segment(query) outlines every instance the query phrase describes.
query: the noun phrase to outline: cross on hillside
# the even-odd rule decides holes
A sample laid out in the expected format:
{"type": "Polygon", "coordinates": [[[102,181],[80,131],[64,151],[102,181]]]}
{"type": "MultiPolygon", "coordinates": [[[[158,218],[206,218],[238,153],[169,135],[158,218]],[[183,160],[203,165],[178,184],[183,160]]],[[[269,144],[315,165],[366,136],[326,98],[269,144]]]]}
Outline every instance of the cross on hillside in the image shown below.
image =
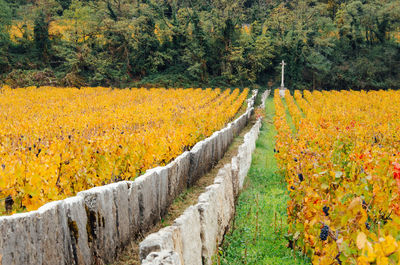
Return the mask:
{"type": "Polygon", "coordinates": [[[283,97],[285,96],[285,91],[286,89],[284,85],[284,69],[286,64],[283,59],[282,62],[279,64],[282,66],[282,70],[281,83],[280,89],[279,93],[280,91],[280,96],[283,97]]]}
{"type": "Polygon", "coordinates": [[[282,66],[282,70],[281,73],[282,71],[281,84],[281,89],[284,89],[284,68],[286,64],[283,59],[282,62],[279,64],[282,66]]]}

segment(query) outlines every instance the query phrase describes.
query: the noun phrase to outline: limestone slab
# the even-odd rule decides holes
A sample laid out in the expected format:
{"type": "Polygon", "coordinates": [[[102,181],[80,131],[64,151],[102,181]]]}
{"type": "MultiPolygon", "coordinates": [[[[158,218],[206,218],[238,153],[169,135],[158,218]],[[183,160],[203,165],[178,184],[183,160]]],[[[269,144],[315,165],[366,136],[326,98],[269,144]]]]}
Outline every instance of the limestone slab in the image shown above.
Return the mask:
{"type": "Polygon", "coordinates": [[[143,265],[184,265],[181,262],[177,253],[173,251],[163,251],[159,252],[156,252],[150,253],[147,259],[142,262],[143,265]]]}
{"type": "Polygon", "coordinates": [[[1,235],[0,242],[0,254],[2,258],[2,264],[35,264],[43,262],[41,252],[39,229],[37,219],[38,215],[37,211],[27,213],[17,214],[10,216],[0,217],[0,231],[1,235]]]}
{"type": "Polygon", "coordinates": [[[68,253],[70,262],[67,262],[67,264],[92,264],[93,257],[89,246],[89,242],[87,228],[88,223],[86,207],[83,197],[79,196],[75,196],[63,200],[64,206],[65,215],[67,219],[68,229],[64,232],[66,233],[65,237],[69,236],[70,244],[66,253],[68,253]]]}
{"type": "Polygon", "coordinates": [[[113,185],[105,185],[107,186],[96,187],[86,191],[79,192],[77,195],[83,197],[85,204],[85,208],[87,215],[88,244],[95,259],[94,262],[100,262],[111,263],[115,255],[117,244],[119,240],[117,224],[117,210],[114,201],[113,185]]]}
{"type": "Polygon", "coordinates": [[[157,191],[157,198],[160,211],[160,217],[164,216],[167,210],[168,204],[168,168],[164,167],[156,167],[145,172],[150,174],[155,173],[157,176],[157,184],[158,182],[157,191]]]}
{"type": "Polygon", "coordinates": [[[66,263],[73,264],[77,264],[78,260],[70,247],[71,245],[71,239],[68,232],[69,230],[67,217],[64,209],[65,201],[54,201],[46,204],[38,209],[38,213],[36,221],[38,226],[37,235],[40,241],[37,245],[38,247],[37,251],[42,255],[42,264],[61,264],[66,263]]]}
{"type": "Polygon", "coordinates": [[[129,202],[129,188],[131,183],[127,181],[123,181],[111,184],[110,183],[109,187],[113,192],[114,205],[116,213],[115,225],[117,229],[117,247],[122,247],[129,243],[130,237],[129,202]]]}
{"type": "Polygon", "coordinates": [[[205,146],[203,141],[199,141],[190,151],[190,165],[189,172],[188,187],[190,187],[200,178],[201,174],[204,170],[204,165],[201,160],[203,156],[204,148],[205,150],[204,145],[205,146]]]}
{"type": "Polygon", "coordinates": [[[186,189],[189,181],[189,177],[190,167],[191,156],[189,151],[186,151],[183,153],[174,160],[176,161],[178,168],[178,182],[177,180],[178,185],[176,187],[176,195],[179,195],[182,191],[186,189]]]}
{"type": "Polygon", "coordinates": [[[191,206],[187,208],[183,214],[175,220],[173,226],[176,226],[179,230],[181,236],[182,246],[181,254],[177,253],[183,257],[183,264],[202,265],[202,254],[201,256],[202,246],[200,234],[201,230],[200,225],[200,218],[198,208],[195,206],[191,206]]]}
{"type": "Polygon", "coordinates": [[[140,217],[139,196],[139,186],[137,182],[135,181],[129,181],[127,182],[128,188],[128,210],[129,232],[129,236],[133,238],[137,238],[137,237],[141,231],[140,222],[140,217]]]}
{"type": "Polygon", "coordinates": [[[221,204],[218,200],[218,194],[221,190],[221,184],[214,184],[206,188],[208,189],[206,192],[200,195],[198,207],[200,215],[201,231],[202,248],[202,252],[203,264],[212,264],[212,257],[215,253],[217,248],[216,242],[220,242],[222,239],[217,237],[219,236],[218,230],[221,229],[220,224],[222,223],[221,218],[222,211],[221,204]]]}
{"type": "Polygon", "coordinates": [[[177,226],[169,226],[162,229],[155,233],[149,235],[140,243],[139,248],[139,256],[141,261],[145,259],[152,252],[158,252],[168,250],[166,251],[172,250],[178,253],[182,253],[182,242],[181,238],[180,231],[177,226]]]}
{"type": "Polygon", "coordinates": [[[147,231],[160,220],[160,209],[159,198],[160,182],[157,173],[153,171],[149,171],[135,179],[136,184],[138,187],[138,196],[140,217],[139,218],[140,227],[142,231],[147,231]]]}

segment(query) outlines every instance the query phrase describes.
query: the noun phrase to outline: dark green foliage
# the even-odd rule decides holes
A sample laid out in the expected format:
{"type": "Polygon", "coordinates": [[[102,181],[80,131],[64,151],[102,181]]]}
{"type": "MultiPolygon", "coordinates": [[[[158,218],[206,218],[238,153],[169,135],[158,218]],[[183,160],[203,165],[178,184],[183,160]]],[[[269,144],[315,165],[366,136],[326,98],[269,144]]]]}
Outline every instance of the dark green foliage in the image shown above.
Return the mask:
{"type": "Polygon", "coordinates": [[[42,60],[45,62],[49,61],[48,60],[50,47],[49,30],[49,22],[46,17],[45,13],[43,11],[39,11],[39,13],[35,19],[34,24],[34,42],[37,52],[39,61],[42,60]]]}
{"type": "Polygon", "coordinates": [[[337,1],[307,0],[286,1],[270,0],[265,1],[245,0],[186,1],[70,0],[42,0],[38,1],[14,0],[0,0],[0,82],[14,86],[29,85],[38,80],[38,84],[79,86],[88,85],[97,85],[123,87],[133,85],[160,86],[227,86],[272,85],[280,81],[280,62],[283,58],[287,63],[285,85],[291,89],[374,89],[400,88],[400,2],[395,0],[370,1],[350,0],[337,1]],[[52,21],[67,21],[69,26],[62,35],[50,35],[49,30],[52,21]],[[11,38],[9,34],[11,24],[21,28],[22,37],[11,38]]]}
{"type": "Polygon", "coordinates": [[[11,9],[4,0],[0,0],[0,74],[1,74],[7,71],[10,67],[8,55],[8,51],[10,43],[10,39],[9,37],[8,30],[11,24],[12,19],[11,14],[12,16],[11,9]]]}

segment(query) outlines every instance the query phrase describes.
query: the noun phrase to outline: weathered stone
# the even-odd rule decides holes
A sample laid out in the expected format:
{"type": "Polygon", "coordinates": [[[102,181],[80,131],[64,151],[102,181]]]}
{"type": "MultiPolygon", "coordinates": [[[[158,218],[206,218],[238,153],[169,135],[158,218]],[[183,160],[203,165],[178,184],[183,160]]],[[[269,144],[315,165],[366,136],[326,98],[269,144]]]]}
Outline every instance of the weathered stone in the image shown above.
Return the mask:
{"type": "Polygon", "coordinates": [[[204,170],[204,165],[202,161],[203,154],[204,150],[204,142],[200,140],[190,151],[190,167],[189,172],[188,187],[191,187],[201,176],[201,172],[205,171],[204,170]]]}
{"type": "Polygon", "coordinates": [[[202,248],[202,252],[203,264],[212,264],[212,257],[215,253],[217,248],[216,242],[220,242],[223,240],[219,236],[218,230],[221,229],[220,224],[222,223],[221,218],[223,212],[221,207],[222,203],[218,199],[218,193],[220,193],[222,189],[221,184],[214,184],[208,187],[207,186],[207,191],[200,195],[198,207],[200,215],[201,231],[202,248]]]}
{"type": "Polygon", "coordinates": [[[202,265],[202,257],[201,253],[202,249],[202,245],[200,235],[200,219],[199,212],[197,206],[191,206],[187,208],[183,214],[175,220],[173,226],[176,226],[179,230],[181,236],[182,248],[181,253],[177,254],[183,257],[183,264],[198,265],[202,265]]]}
{"type": "Polygon", "coordinates": [[[155,233],[149,235],[140,243],[139,248],[139,252],[140,260],[144,260],[151,252],[158,252],[166,250],[172,250],[176,251],[181,254],[182,250],[182,242],[180,234],[180,230],[175,226],[169,226],[162,229],[155,233]]]}
{"type": "Polygon", "coordinates": [[[168,187],[166,204],[168,208],[171,204],[172,204],[175,198],[179,195],[178,190],[179,183],[178,168],[178,164],[176,160],[174,160],[165,166],[166,170],[167,170],[168,182],[168,187]]]}
{"type": "Polygon", "coordinates": [[[155,172],[157,174],[158,184],[157,196],[158,204],[160,208],[160,216],[164,216],[167,210],[168,204],[168,199],[167,201],[168,195],[168,168],[164,167],[157,167],[146,171],[149,173],[155,172]]]}
{"type": "Polygon", "coordinates": [[[222,140],[223,136],[221,131],[219,131],[213,134],[215,138],[214,153],[214,155],[216,163],[223,157],[222,140]]]}
{"type": "Polygon", "coordinates": [[[112,185],[105,185],[107,186],[96,187],[86,191],[79,192],[78,195],[84,198],[88,220],[87,219],[88,244],[94,258],[106,263],[111,263],[116,253],[117,243],[119,241],[117,223],[117,210],[114,202],[113,189],[112,185]]]}
{"type": "Polygon", "coordinates": [[[0,248],[1,264],[38,264],[43,263],[41,249],[39,229],[37,220],[38,214],[37,210],[32,212],[12,215],[13,216],[0,217],[0,230],[1,234],[0,243],[0,248]]]}
{"type": "Polygon", "coordinates": [[[221,159],[225,153],[227,149],[228,139],[228,135],[227,128],[225,128],[220,131],[220,135],[221,151],[222,149],[221,154],[221,159]]]}
{"type": "Polygon", "coordinates": [[[181,262],[177,253],[173,251],[163,251],[159,252],[154,252],[150,253],[147,259],[142,262],[142,265],[184,265],[181,262]]]}
{"type": "Polygon", "coordinates": [[[56,201],[44,205],[38,209],[37,220],[32,220],[37,222],[38,228],[36,232],[40,240],[38,252],[42,255],[42,264],[76,264],[79,262],[74,257],[73,253],[70,248],[71,244],[71,239],[69,234],[64,231],[69,231],[67,217],[64,208],[64,201],[56,201]]]}
{"type": "Polygon", "coordinates": [[[215,166],[218,162],[218,132],[214,132],[209,138],[211,142],[211,167],[215,166]]]}
{"type": "Polygon", "coordinates": [[[254,107],[251,107],[251,108],[247,110],[248,119],[250,119],[251,116],[254,112],[254,107]]]}
{"type": "Polygon", "coordinates": [[[200,176],[202,176],[206,173],[212,168],[213,164],[213,144],[212,139],[208,138],[203,141],[203,149],[201,163],[203,164],[201,172],[199,172],[200,174],[200,176]]]}
{"type": "Polygon", "coordinates": [[[227,144],[226,149],[227,151],[229,147],[233,141],[234,136],[233,127],[231,123],[230,123],[227,128],[227,144]]]}
{"type": "Polygon", "coordinates": [[[140,225],[141,218],[140,217],[139,195],[139,185],[137,181],[128,182],[129,189],[128,192],[128,205],[129,227],[129,235],[134,238],[137,238],[138,234],[142,231],[140,225]]]}
{"type": "Polygon", "coordinates": [[[247,116],[244,114],[243,114],[232,123],[234,136],[238,136],[242,130],[244,128],[247,121],[247,116]]]}
{"type": "Polygon", "coordinates": [[[145,259],[151,252],[159,252],[163,249],[167,248],[169,244],[171,246],[170,250],[172,250],[173,243],[171,242],[167,242],[170,240],[161,237],[160,234],[160,230],[159,232],[153,233],[147,236],[139,245],[139,256],[141,261],[145,259]]]}
{"type": "Polygon", "coordinates": [[[218,208],[222,209],[221,218],[221,222],[219,232],[219,238],[222,238],[225,233],[229,227],[232,218],[234,214],[234,198],[232,181],[231,168],[230,164],[226,164],[223,168],[220,169],[214,182],[216,184],[221,184],[223,190],[217,195],[221,198],[217,199],[223,204],[218,208]]]}
{"type": "Polygon", "coordinates": [[[63,232],[65,233],[64,237],[69,238],[69,244],[67,252],[70,262],[66,262],[66,264],[92,264],[93,257],[89,246],[87,226],[88,225],[87,212],[85,208],[84,198],[80,196],[76,196],[63,200],[63,210],[64,209],[67,220],[68,229],[63,232]]]}
{"type": "Polygon", "coordinates": [[[122,247],[129,243],[130,236],[129,231],[130,233],[129,207],[129,189],[130,183],[126,181],[122,181],[120,182],[114,183],[107,186],[113,191],[114,204],[116,213],[116,223],[115,223],[117,230],[117,239],[118,237],[117,247],[122,247]]]}
{"type": "Polygon", "coordinates": [[[239,157],[235,156],[231,159],[231,167],[232,183],[235,201],[239,193],[239,163],[238,158],[239,157]]]}
{"type": "Polygon", "coordinates": [[[243,187],[244,180],[247,174],[248,168],[249,168],[248,163],[248,157],[247,150],[246,146],[242,145],[238,147],[238,155],[237,155],[239,166],[239,172],[238,176],[239,180],[239,189],[241,190],[243,187]]]}
{"type": "Polygon", "coordinates": [[[139,190],[138,198],[139,202],[140,222],[140,226],[142,231],[147,231],[160,220],[160,212],[159,195],[158,193],[160,189],[160,180],[157,173],[153,171],[149,171],[135,179],[135,181],[138,186],[138,192],[139,190]]]}
{"type": "Polygon", "coordinates": [[[178,166],[178,183],[176,191],[176,195],[179,195],[182,191],[186,189],[189,182],[189,176],[191,156],[189,151],[186,151],[179,156],[175,159],[175,160],[178,166]]]}

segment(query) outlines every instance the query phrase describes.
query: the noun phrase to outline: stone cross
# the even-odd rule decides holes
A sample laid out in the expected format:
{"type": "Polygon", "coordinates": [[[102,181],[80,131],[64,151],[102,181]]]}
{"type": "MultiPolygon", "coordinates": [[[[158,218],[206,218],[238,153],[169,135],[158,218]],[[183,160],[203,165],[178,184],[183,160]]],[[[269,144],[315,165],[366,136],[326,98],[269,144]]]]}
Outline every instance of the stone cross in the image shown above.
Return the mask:
{"type": "Polygon", "coordinates": [[[281,86],[279,90],[280,95],[281,97],[285,97],[285,91],[286,89],[284,85],[284,68],[286,64],[283,59],[281,64],[280,62],[280,65],[282,65],[282,71],[281,82],[281,86]]]}
{"type": "Polygon", "coordinates": [[[281,85],[281,89],[284,89],[284,68],[286,64],[283,59],[281,64],[280,62],[280,65],[282,65],[282,70],[281,85]]]}

